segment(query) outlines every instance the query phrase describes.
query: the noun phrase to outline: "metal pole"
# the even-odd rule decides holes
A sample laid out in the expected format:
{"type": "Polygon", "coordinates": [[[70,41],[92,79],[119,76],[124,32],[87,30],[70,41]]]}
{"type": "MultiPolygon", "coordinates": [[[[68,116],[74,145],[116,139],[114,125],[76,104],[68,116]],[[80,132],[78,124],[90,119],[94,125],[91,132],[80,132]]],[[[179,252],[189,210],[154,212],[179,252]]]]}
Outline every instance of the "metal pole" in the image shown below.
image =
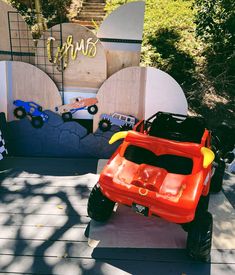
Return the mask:
{"type": "Polygon", "coordinates": [[[8,12],[8,29],[9,33],[10,43],[11,57],[12,62],[13,60],[13,54],[12,39],[11,31],[10,18],[10,13],[13,13],[9,11],[8,12]]]}
{"type": "Polygon", "coordinates": [[[40,0],[35,0],[35,6],[37,17],[37,23],[43,23],[42,12],[41,4],[40,0]]]}

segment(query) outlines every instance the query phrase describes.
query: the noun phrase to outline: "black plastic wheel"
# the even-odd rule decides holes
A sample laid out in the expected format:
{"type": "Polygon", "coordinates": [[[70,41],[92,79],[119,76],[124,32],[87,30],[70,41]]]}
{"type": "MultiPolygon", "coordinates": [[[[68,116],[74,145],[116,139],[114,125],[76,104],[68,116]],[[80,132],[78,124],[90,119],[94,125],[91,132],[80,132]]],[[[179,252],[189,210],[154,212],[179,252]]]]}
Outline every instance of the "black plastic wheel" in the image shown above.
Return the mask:
{"type": "Polygon", "coordinates": [[[41,128],[43,125],[43,119],[40,117],[32,117],[32,121],[31,122],[33,127],[36,128],[41,128]]]}
{"type": "Polygon", "coordinates": [[[187,243],[187,251],[190,257],[196,260],[207,262],[210,260],[210,256],[212,239],[213,223],[213,219],[211,213],[207,212],[206,212],[202,215],[195,216],[195,217],[194,221],[192,223],[188,232],[187,243]]]}
{"type": "Polygon", "coordinates": [[[217,193],[221,191],[222,189],[224,173],[225,173],[225,169],[226,165],[224,161],[223,160],[219,160],[215,169],[214,174],[211,179],[210,188],[210,192],[213,193],[217,193]]]}
{"type": "Polygon", "coordinates": [[[62,114],[62,119],[65,121],[63,122],[70,121],[72,120],[72,114],[70,112],[66,112],[62,114]]]}
{"type": "Polygon", "coordinates": [[[108,220],[112,214],[115,203],[103,195],[98,184],[96,185],[95,185],[91,192],[88,202],[87,212],[88,212],[89,217],[99,222],[104,222],[108,220]]]}
{"type": "Polygon", "coordinates": [[[187,223],[181,224],[182,229],[186,232],[189,232],[191,226],[191,222],[187,223]]]}
{"type": "Polygon", "coordinates": [[[111,129],[111,123],[109,119],[101,119],[99,123],[99,129],[104,132],[105,132],[111,129]]]}
{"type": "Polygon", "coordinates": [[[93,106],[89,106],[87,109],[89,114],[93,115],[97,113],[98,111],[98,107],[95,105],[91,105],[93,106]]]}
{"type": "MultiPolygon", "coordinates": [[[[208,211],[209,203],[209,196],[210,198],[209,194],[206,196],[201,196],[196,209],[195,214],[195,220],[198,216],[202,216],[208,211]]],[[[181,224],[181,226],[185,232],[189,232],[190,229],[194,221],[194,220],[188,223],[181,224]]]]}
{"type": "Polygon", "coordinates": [[[120,125],[120,130],[123,131],[125,131],[132,130],[132,126],[129,124],[125,124],[121,126],[120,125]]]}
{"type": "Polygon", "coordinates": [[[197,206],[195,215],[197,216],[202,215],[204,215],[208,210],[209,205],[209,201],[210,195],[208,194],[207,196],[203,196],[201,195],[200,199],[197,206]]]}
{"type": "Polygon", "coordinates": [[[38,109],[41,113],[42,111],[43,110],[41,106],[39,106],[38,109]]]}
{"type": "Polygon", "coordinates": [[[14,114],[16,118],[21,119],[22,119],[26,116],[26,112],[24,108],[22,107],[18,107],[14,110],[14,114]]]}

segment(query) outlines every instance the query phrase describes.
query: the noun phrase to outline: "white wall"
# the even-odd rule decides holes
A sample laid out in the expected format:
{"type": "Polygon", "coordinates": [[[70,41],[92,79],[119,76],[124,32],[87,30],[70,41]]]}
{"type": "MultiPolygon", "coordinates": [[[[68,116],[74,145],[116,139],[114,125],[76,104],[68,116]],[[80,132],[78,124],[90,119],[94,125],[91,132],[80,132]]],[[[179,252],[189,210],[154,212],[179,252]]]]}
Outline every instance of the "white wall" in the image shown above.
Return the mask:
{"type": "Polygon", "coordinates": [[[6,72],[7,62],[3,61],[0,61],[0,112],[4,112],[7,116],[7,79],[6,72]]]}
{"type": "Polygon", "coordinates": [[[131,2],[121,6],[110,14],[103,22],[100,27],[97,34],[98,38],[130,39],[135,40],[142,40],[143,26],[144,21],[145,3],[142,1],[138,1],[136,2],[131,2]]]}
{"type": "Polygon", "coordinates": [[[186,98],[184,93],[182,89],[178,83],[168,74],[160,70],[155,68],[149,67],[147,70],[146,80],[145,99],[145,120],[157,112],[162,111],[186,115],[188,110],[188,106],[186,98]]]}

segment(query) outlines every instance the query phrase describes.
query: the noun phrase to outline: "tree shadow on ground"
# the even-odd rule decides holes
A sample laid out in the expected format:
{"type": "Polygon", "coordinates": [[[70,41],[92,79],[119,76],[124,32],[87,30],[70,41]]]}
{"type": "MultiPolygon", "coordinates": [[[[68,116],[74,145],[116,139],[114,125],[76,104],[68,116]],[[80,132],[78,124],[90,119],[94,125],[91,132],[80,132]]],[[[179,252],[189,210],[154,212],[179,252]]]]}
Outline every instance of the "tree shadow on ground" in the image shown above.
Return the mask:
{"type": "Polygon", "coordinates": [[[0,239],[1,246],[0,251],[1,257],[10,257],[9,261],[1,262],[0,268],[1,272],[15,269],[24,273],[43,274],[58,274],[54,271],[66,267],[71,260],[76,272],[73,274],[80,274],[83,269],[80,259],[80,253],[88,246],[85,238],[76,239],[80,232],[84,231],[88,221],[85,213],[81,212],[83,205],[80,200],[87,200],[90,192],[90,185],[93,179],[88,175],[84,175],[84,184],[82,179],[78,177],[78,182],[73,185],[70,179],[61,186],[57,182],[53,182],[53,178],[45,180],[44,176],[39,174],[31,178],[22,178],[17,176],[23,173],[19,171],[8,175],[0,180],[0,190],[1,218],[0,225],[2,233],[0,239]],[[66,236],[70,236],[68,240],[66,236]]]}

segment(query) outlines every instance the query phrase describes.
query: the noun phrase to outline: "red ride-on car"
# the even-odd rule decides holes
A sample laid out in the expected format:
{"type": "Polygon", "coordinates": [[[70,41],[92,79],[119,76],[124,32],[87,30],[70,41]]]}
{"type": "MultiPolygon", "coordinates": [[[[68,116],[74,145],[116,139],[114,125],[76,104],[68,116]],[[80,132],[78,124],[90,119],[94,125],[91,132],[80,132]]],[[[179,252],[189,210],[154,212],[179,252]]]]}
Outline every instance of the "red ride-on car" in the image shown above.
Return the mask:
{"type": "Polygon", "coordinates": [[[192,258],[199,260],[206,261],[210,260],[210,255],[212,236],[212,216],[208,211],[210,182],[212,175],[212,163],[214,159],[214,153],[210,150],[211,134],[205,127],[202,119],[197,117],[187,117],[182,115],[159,112],[146,121],[141,121],[135,126],[133,131],[119,132],[112,136],[110,144],[121,138],[124,140],[102,171],[98,182],[91,192],[88,203],[88,213],[91,218],[97,221],[104,222],[111,216],[115,203],[123,204],[132,207],[134,211],[147,216],[155,215],[171,222],[181,224],[184,230],[188,232],[187,243],[187,251],[192,258]]]}

